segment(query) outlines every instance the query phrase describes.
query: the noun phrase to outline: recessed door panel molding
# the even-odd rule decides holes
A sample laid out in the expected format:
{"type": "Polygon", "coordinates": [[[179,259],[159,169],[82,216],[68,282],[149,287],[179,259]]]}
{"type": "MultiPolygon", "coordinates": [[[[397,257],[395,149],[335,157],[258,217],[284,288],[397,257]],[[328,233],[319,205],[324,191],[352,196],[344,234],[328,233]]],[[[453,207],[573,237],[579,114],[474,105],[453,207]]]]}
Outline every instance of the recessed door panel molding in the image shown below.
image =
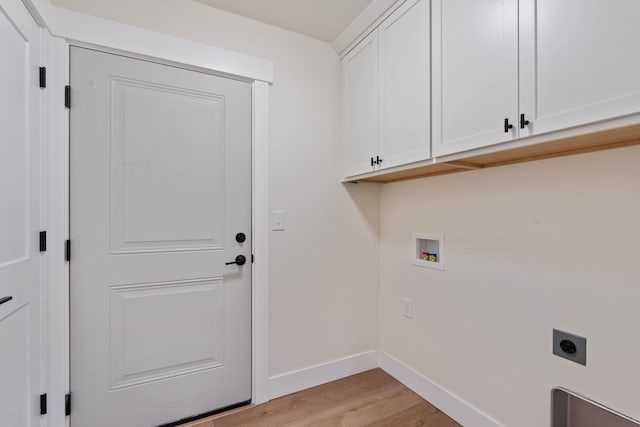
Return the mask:
{"type": "Polygon", "coordinates": [[[224,309],[224,284],[222,278],[201,280],[115,286],[111,287],[111,386],[112,390],[194,373],[223,366],[225,350],[224,345],[225,324],[224,309]],[[173,327],[178,321],[185,326],[179,330],[173,327]]]}
{"type": "Polygon", "coordinates": [[[0,307],[0,343],[10,343],[10,345],[3,345],[0,354],[0,375],[3,400],[0,404],[0,426],[28,426],[30,422],[30,408],[29,401],[26,397],[31,394],[30,385],[30,372],[29,359],[24,356],[29,354],[30,331],[29,322],[31,315],[28,305],[24,305],[8,313],[3,313],[4,307],[0,307]],[[14,378],[8,387],[10,378],[14,378]]]}
{"type": "Polygon", "coordinates": [[[614,0],[605,2],[576,0],[523,0],[520,9],[521,65],[520,69],[521,93],[520,109],[532,123],[523,131],[523,136],[542,133],[640,112],[640,58],[631,52],[637,51],[640,34],[637,18],[640,14],[640,2],[633,0],[614,0]]]}
{"type": "Polygon", "coordinates": [[[224,121],[225,101],[224,96],[111,76],[111,219],[112,253],[155,252],[222,248],[224,223],[224,121]]]}
{"type": "MultiPolygon", "coordinates": [[[[30,87],[28,74],[23,66],[7,66],[0,69],[0,86],[3,100],[0,104],[0,128],[2,132],[2,143],[0,143],[0,165],[4,179],[0,179],[0,234],[0,268],[28,259],[29,213],[29,194],[31,190],[28,185],[30,163],[28,158],[31,142],[28,137],[30,122],[29,118],[25,113],[28,108],[30,87]]],[[[29,52],[22,37],[2,13],[0,8],[0,44],[3,64],[26,64],[29,52]]]]}
{"type": "Polygon", "coordinates": [[[518,0],[434,0],[432,9],[433,113],[433,156],[440,156],[508,141],[517,137],[518,97],[518,0]],[[506,119],[512,127],[505,126],[506,119]]]}

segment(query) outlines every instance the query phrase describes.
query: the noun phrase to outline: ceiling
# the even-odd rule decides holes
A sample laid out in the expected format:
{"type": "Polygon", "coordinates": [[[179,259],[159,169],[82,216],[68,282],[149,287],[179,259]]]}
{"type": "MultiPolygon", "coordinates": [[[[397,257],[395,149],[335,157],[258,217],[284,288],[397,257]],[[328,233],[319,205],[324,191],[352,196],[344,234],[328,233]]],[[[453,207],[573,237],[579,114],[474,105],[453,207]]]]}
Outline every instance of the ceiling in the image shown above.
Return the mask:
{"type": "Polygon", "coordinates": [[[331,43],[339,36],[342,32],[373,0],[193,0],[200,3],[302,34],[331,43]]]}

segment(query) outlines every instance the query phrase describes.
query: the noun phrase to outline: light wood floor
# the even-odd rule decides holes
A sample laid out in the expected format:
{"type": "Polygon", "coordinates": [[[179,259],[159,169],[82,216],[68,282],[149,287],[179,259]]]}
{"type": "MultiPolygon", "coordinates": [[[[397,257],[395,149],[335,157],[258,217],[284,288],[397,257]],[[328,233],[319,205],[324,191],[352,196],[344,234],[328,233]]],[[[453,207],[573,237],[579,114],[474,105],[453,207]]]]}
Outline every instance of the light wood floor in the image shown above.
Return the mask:
{"type": "Polygon", "coordinates": [[[362,426],[378,427],[383,426],[406,427],[420,426],[431,427],[452,427],[460,425],[443,413],[380,369],[375,369],[366,372],[279,398],[261,405],[247,407],[181,426],[186,427],[298,427],[308,426],[321,427],[347,426],[351,427],[362,426]]]}

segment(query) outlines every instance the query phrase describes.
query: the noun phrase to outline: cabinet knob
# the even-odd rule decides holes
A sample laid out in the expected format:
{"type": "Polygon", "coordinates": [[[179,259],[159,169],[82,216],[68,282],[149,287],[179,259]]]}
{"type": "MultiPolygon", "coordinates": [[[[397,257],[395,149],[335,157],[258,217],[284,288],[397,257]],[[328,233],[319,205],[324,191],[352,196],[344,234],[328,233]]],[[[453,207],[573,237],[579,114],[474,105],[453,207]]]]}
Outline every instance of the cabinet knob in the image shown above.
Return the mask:
{"type": "Polygon", "coordinates": [[[525,114],[521,114],[520,117],[520,128],[523,129],[530,124],[530,121],[525,119],[525,114]]]}
{"type": "Polygon", "coordinates": [[[507,118],[505,118],[504,121],[504,132],[506,133],[510,132],[508,131],[513,128],[513,125],[509,123],[509,119],[507,118]]]}
{"type": "Polygon", "coordinates": [[[378,165],[379,165],[384,161],[378,156],[376,156],[376,162],[374,162],[378,165]]]}
{"type": "Polygon", "coordinates": [[[373,157],[370,158],[370,163],[372,167],[376,164],[373,157]]]}

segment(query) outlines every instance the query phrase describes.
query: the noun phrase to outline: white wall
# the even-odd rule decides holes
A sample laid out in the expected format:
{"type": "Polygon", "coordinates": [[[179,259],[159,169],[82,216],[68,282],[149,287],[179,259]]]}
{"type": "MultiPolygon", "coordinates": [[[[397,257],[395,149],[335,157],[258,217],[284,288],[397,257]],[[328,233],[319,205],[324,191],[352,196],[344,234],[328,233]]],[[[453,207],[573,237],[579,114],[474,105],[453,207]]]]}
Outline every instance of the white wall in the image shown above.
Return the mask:
{"type": "Polygon", "coordinates": [[[337,56],[329,44],[218,10],[187,0],[54,0],[55,5],[224,48],[270,59],[274,62],[275,83],[270,92],[270,208],[287,211],[287,231],[272,233],[270,237],[270,315],[270,374],[274,375],[378,348],[378,187],[365,185],[347,186],[340,184],[342,169],[340,68],[337,56]]]}
{"type": "Polygon", "coordinates": [[[640,420],[638,393],[640,350],[640,285],[640,146],[616,150],[385,185],[381,191],[381,305],[381,348],[505,425],[523,427],[549,426],[550,390],[555,386],[564,386],[640,420]],[[446,245],[446,272],[411,266],[411,232],[445,233],[446,245]],[[551,355],[552,327],[588,337],[588,358],[586,368],[551,355]],[[414,299],[414,320],[401,317],[401,298],[407,296],[414,299]]]}

